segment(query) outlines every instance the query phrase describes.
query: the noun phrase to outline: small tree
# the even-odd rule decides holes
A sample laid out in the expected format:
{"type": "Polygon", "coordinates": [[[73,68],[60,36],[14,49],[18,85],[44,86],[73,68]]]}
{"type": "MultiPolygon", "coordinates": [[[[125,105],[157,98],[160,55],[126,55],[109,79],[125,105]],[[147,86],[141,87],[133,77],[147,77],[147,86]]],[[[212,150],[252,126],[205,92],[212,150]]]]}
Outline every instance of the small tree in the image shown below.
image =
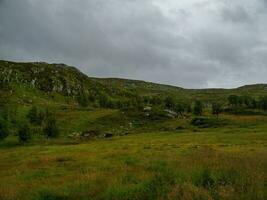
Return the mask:
{"type": "Polygon", "coordinates": [[[167,98],[166,96],[165,103],[166,108],[170,109],[174,108],[175,104],[175,101],[173,97],[169,96],[167,98]]]}
{"type": "Polygon", "coordinates": [[[183,116],[185,111],[185,105],[184,105],[181,103],[177,103],[175,106],[174,111],[175,109],[175,113],[176,112],[181,116],[183,116]]]}
{"type": "Polygon", "coordinates": [[[203,111],[203,105],[201,101],[199,100],[198,99],[195,103],[194,108],[194,114],[198,116],[201,116],[203,111]]]}
{"type": "Polygon", "coordinates": [[[37,124],[38,125],[42,125],[43,122],[45,118],[45,112],[41,110],[40,110],[37,115],[36,125],[37,124]]]}
{"type": "Polygon", "coordinates": [[[158,106],[162,104],[162,99],[161,98],[157,96],[153,96],[150,101],[151,104],[156,105],[158,106]]]}
{"type": "Polygon", "coordinates": [[[3,119],[0,117],[0,140],[2,140],[6,138],[9,134],[7,121],[3,119]]]}
{"type": "Polygon", "coordinates": [[[55,138],[59,136],[59,132],[58,128],[56,124],[56,120],[54,116],[51,115],[51,117],[50,115],[46,122],[46,124],[43,130],[45,136],[47,136],[49,138],[55,138]]]}
{"type": "Polygon", "coordinates": [[[236,107],[241,105],[242,104],[242,100],[239,96],[235,95],[230,95],[228,98],[229,105],[233,107],[236,107]]]}
{"type": "Polygon", "coordinates": [[[223,111],[222,105],[219,103],[213,103],[212,106],[212,114],[217,116],[218,118],[219,114],[223,111]]]}
{"type": "Polygon", "coordinates": [[[185,110],[187,113],[191,113],[192,111],[192,107],[191,103],[185,103],[184,106],[185,106],[185,110]]]}
{"type": "Polygon", "coordinates": [[[77,98],[77,100],[80,106],[85,107],[87,107],[89,104],[89,100],[88,96],[83,93],[80,93],[77,98]]]}
{"type": "Polygon", "coordinates": [[[107,94],[103,93],[104,94],[100,94],[99,97],[99,103],[100,107],[104,107],[104,108],[108,106],[109,98],[107,94]]]}
{"type": "Polygon", "coordinates": [[[28,124],[26,123],[24,123],[20,128],[18,132],[19,140],[21,143],[25,143],[30,141],[31,139],[31,131],[28,124]]]}
{"type": "Polygon", "coordinates": [[[38,111],[36,106],[32,106],[32,107],[29,111],[27,115],[28,120],[29,118],[30,123],[35,124],[38,122],[38,111]]]}
{"type": "Polygon", "coordinates": [[[259,103],[260,109],[264,110],[262,111],[267,111],[267,96],[264,96],[260,98],[259,103]]]}

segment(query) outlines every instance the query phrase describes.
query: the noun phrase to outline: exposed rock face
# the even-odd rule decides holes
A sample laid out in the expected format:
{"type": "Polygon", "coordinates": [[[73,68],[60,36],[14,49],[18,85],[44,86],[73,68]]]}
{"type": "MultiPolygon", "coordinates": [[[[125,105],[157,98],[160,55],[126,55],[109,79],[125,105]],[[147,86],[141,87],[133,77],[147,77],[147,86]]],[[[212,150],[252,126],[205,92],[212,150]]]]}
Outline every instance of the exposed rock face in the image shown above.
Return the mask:
{"type": "Polygon", "coordinates": [[[63,64],[50,64],[37,62],[33,63],[15,63],[3,61],[0,61],[0,83],[18,83],[22,87],[29,87],[36,88],[48,93],[54,92],[73,97],[81,93],[87,93],[97,94],[98,91],[103,90],[107,90],[104,86],[99,83],[92,80],[83,74],[73,67],[70,67],[63,64]]]}

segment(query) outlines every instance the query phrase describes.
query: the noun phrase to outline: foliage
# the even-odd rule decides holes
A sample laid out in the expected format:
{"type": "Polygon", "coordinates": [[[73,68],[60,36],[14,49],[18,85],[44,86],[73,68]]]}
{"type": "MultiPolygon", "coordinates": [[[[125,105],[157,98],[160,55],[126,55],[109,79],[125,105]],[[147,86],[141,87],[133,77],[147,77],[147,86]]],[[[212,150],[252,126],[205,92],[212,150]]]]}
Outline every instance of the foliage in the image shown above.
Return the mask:
{"type": "Polygon", "coordinates": [[[267,111],[267,96],[264,96],[260,98],[259,102],[259,106],[263,111],[267,111]]]}
{"type": "Polygon", "coordinates": [[[85,107],[87,107],[89,104],[89,99],[87,95],[83,93],[80,93],[77,97],[77,102],[78,102],[80,106],[85,107]]]}
{"type": "Polygon", "coordinates": [[[184,104],[180,103],[176,103],[174,109],[174,111],[180,115],[181,116],[183,116],[185,111],[186,111],[185,108],[186,110],[186,106],[184,104]]]}
{"type": "Polygon", "coordinates": [[[173,97],[171,96],[167,96],[164,101],[165,103],[165,107],[169,109],[170,109],[174,108],[175,104],[175,101],[173,97]]]}
{"type": "Polygon", "coordinates": [[[223,110],[222,104],[218,103],[213,103],[212,106],[212,114],[217,115],[218,116],[223,110]]]}
{"type": "Polygon", "coordinates": [[[47,120],[46,118],[46,123],[44,128],[43,131],[45,136],[49,138],[55,138],[59,136],[59,130],[57,126],[55,117],[54,115],[50,115],[48,118],[47,120]]]}
{"type": "Polygon", "coordinates": [[[30,122],[31,124],[38,125],[42,125],[43,121],[45,117],[45,113],[41,110],[38,109],[37,106],[34,105],[34,107],[33,105],[27,114],[27,116],[26,116],[30,122]]]}
{"type": "Polygon", "coordinates": [[[196,102],[195,100],[194,109],[194,114],[198,116],[201,116],[203,111],[203,105],[202,101],[198,100],[196,102]]]}
{"type": "Polygon", "coordinates": [[[229,105],[235,107],[236,107],[242,104],[242,100],[239,96],[235,95],[230,95],[228,98],[229,105]]]}
{"type": "Polygon", "coordinates": [[[220,120],[216,118],[200,117],[196,117],[191,120],[191,124],[200,128],[208,128],[221,127],[227,125],[227,121],[225,120],[220,120]]]}
{"type": "Polygon", "coordinates": [[[25,121],[22,126],[19,128],[18,133],[19,140],[21,143],[25,143],[30,141],[32,136],[31,135],[31,131],[29,126],[25,121]]]}
{"type": "Polygon", "coordinates": [[[9,134],[8,126],[8,122],[0,116],[0,141],[6,138],[9,134]]]}

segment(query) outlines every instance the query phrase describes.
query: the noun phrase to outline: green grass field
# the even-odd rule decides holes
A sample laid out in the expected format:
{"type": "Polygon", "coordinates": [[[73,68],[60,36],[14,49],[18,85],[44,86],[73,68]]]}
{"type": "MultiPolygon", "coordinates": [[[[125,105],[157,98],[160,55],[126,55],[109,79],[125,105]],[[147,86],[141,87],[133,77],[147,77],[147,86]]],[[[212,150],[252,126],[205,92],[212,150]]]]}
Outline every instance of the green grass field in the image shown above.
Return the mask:
{"type": "Polygon", "coordinates": [[[0,128],[8,133],[0,142],[0,200],[158,200],[267,200],[267,115],[263,105],[267,108],[267,96],[265,102],[262,97],[267,95],[267,84],[260,84],[231,89],[211,89],[193,90],[139,81],[119,79],[98,79],[88,77],[74,68],[63,65],[40,63],[19,63],[0,61],[0,128]],[[61,134],[49,138],[45,131],[50,118],[54,120],[56,129],[61,134]],[[166,115],[166,108],[176,109],[178,104],[184,106],[184,112],[175,117],[166,115]],[[197,117],[191,109],[195,106],[197,100],[201,100],[204,104],[202,116],[197,117]],[[213,102],[222,103],[223,112],[217,118],[212,111],[213,102]],[[18,140],[24,123],[30,127],[21,133],[32,136],[26,141],[18,140]],[[227,101],[229,95],[240,95],[237,106],[227,101]],[[35,106],[38,111],[34,116],[35,124],[28,115],[35,106]],[[173,105],[168,107],[165,99],[173,98],[173,105]],[[39,124],[35,120],[44,116],[39,124]],[[144,109],[148,106],[152,106],[149,112],[144,109]],[[190,104],[188,109],[186,102],[190,104]],[[105,138],[108,134],[111,138],[105,138]]]}
{"type": "MultiPolygon", "coordinates": [[[[32,143],[24,146],[19,145],[13,136],[0,143],[0,199],[45,199],[49,200],[60,199],[137,199],[189,199],[267,199],[267,116],[238,116],[225,115],[220,117],[231,122],[228,126],[216,128],[188,128],[169,131],[136,132],[125,136],[118,136],[108,139],[96,139],[88,141],[73,141],[67,138],[63,138],[32,143]]],[[[81,123],[75,126],[82,127],[104,116],[117,112],[110,110],[87,111],[89,116],[87,120],[80,120],[85,115],[84,111],[74,111],[70,114],[61,116],[61,123],[66,123],[65,131],[72,129],[67,121],[74,123],[76,119],[81,123]]],[[[170,127],[175,127],[182,123],[179,118],[164,124],[170,127]]]]}

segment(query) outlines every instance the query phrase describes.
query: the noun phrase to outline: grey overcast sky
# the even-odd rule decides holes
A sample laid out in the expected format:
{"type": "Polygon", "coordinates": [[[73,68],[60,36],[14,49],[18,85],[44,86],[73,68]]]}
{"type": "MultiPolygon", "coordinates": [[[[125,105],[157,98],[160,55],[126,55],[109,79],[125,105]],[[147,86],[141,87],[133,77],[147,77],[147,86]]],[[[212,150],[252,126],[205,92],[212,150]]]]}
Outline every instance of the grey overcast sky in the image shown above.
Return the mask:
{"type": "Polygon", "coordinates": [[[74,0],[0,0],[0,59],[18,61],[43,61],[53,63],[65,63],[76,67],[90,76],[107,77],[118,77],[144,80],[175,85],[188,88],[221,87],[237,87],[245,84],[262,83],[267,83],[267,0],[74,0]]]}

